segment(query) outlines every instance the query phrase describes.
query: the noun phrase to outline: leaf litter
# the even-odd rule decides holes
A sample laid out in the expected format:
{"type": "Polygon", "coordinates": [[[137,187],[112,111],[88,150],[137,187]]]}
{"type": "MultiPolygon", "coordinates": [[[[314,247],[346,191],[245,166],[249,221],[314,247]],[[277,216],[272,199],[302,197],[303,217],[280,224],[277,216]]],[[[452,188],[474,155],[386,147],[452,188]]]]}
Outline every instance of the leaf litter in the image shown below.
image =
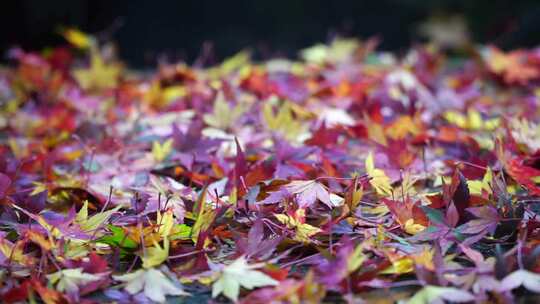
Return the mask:
{"type": "Polygon", "coordinates": [[[216,66],[205,68],[180,64],[161,64],[154,73],[140,74],[126,68],[111,52],[111,45],[73,28],[62,33],[69,44],[39,53],[15,49],[10,52],[11,66],[0,69],[0,296],[4,302],[85,303],[161,303],[174,299],[247,303],[311,303],[345,301],[353,303],[513,302],[522,297],[537,299],[540,288],[540,161],[540,90],[540,53],[538,49],[503,51],[493,46],[480,46],[454,61],[434,45],[416,45],[402,56],[376,50],[376,40],[337,39],[329,45],[320,44],[302,51],[298,60],[276,59],[256,63],[244,51],[216,66]]]}

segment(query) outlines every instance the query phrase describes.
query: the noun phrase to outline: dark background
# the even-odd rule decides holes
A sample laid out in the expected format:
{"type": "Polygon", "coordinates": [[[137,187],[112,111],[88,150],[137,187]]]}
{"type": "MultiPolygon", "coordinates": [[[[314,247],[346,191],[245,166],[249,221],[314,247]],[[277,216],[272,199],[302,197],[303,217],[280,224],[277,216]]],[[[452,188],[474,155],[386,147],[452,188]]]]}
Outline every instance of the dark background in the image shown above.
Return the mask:
{"type": "Polygon", "coordinates": [[[155,64],[157,58],[166,56],[169,60],[185,60],[192,63],[200,53],[206,41],[206,48],[212,45],[213,60],[219,60],[247,47],[252,48],[258,57],[265,58],[278,55],[294,56],[299,49],[320,42],[325,42],[337,34],[365,38],[377,35],[383,40],[380,48],[399,51],[420,40],[416,32],[417,25],[434,14],[460,14],[467,20],[474,42],[492,42],[504,48],[531,47],[536,46],[540,40],[540,1],[465,0],[461,1],[427,0],[377,0],[373,1],[289,0],[258,1],[254,0],[143,1],[67,0],[50,1],[36,0],[4,0],[0,6],[0,51],[4,54],[9,47],[16,45],[28,50],[36,50],[65,43],[57,33],[60,26],[74,26],[105,39],[112,39],[118,43],[121,57],[133,66],[146,66],[155,64]]]}

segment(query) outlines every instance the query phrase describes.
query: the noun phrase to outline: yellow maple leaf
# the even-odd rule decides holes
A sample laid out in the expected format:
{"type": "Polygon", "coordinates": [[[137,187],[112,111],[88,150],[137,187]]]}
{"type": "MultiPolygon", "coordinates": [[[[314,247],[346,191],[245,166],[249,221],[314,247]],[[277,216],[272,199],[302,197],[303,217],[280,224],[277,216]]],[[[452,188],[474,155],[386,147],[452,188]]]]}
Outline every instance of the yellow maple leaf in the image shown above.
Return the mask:
{"type": "Polygon", "coordinates": [[[154,158],[157,162],[161,162],[166,159],[168,155],[172,152],[173,146],[173,139],[169,139],[162,144],[157,141],[154,141],[152,147],[152,154],[154,158]]]}
{"type": "Polygon", "coordinates": [[[433,260],[434,255],[434,251],[433,249],[426,246],[424,246],[422,251],[418,253],[412,255],[412,259],[413,259],[416,265],[420,265],[427,269],[431,271],[435,271],[435,268],[433,260]]]}
{"type": "Polygon", "coordinates": [[[82,49],[87,49],[91,47],[91,46],[95,44],[95,39],[91,36],[77,29],[73,28],[68,28],[62,32],[63,37],[70,43],[76,47],[82,49]]]}
{"type": "Polygon", "coordinates": [[[296,212],[295,217],[284,214],[273,214],[281,223],[286,225],[290,229],[295,229],[296,233],[294,238],[298,241],[306,243],[310,241],[310,237],[322,231],[322,230],[318,228],[303,222],[298,219],[303,217],[305,213],[305,210],[299,208],[296,212]]]}
{"type": "Polygon", "coordinates": [[[192,228],[191,233],[191,238],[196,244],[200,233],[206,231],[214,221],[216,214],[216,210],[212,206],[212,205],[206,202],[206,196],[207,186],[201,190],[201,193],[195,205],[193,212],[193,214],[196,214],[195,222],[192,228]]]}
{"type": "Polygon", "coordinates": [[[215,128],[224,130],[229,128],[246,112],[247,108],[246,104],[239,103],[235,107],[231,107],[227,102],[221,90],[217,95],[214,103],[213,110],[212,114],[205,114],[203,118],[206,124],[210,126],[215,128]]]}
{"type": "Polygon", "coordinates": [[[87,68],[78,68],[73,71],[73,75],[83,89],[99,91],[116,87],[121,71],[121,66],[117,63],[106,63],[102,57],[97,47],[91,47],[90,52],[90,66],[87,68]]]}
{"type": "Polygon", "coordinates": [[[56,245],[52,239],[47,238],[41,234],[37,232],[32,230],[28,230],[25,235],[26,238],[36,244],[39,245],[42,250],[49,251],[54,248],[56,247],[56,245]]]}
{"type": "Polygon", "coordinates": [[[386,196],[391,195],[392,189],[391,185],[390,180],[383,170],[375,168],[374,164],[373,155],[371,151],[365,161],[365,168],[368,175],[370,179],[370,183],[379,195],[383,195],[386,196]]]}
{"type": "Polygon", "coordinates": [[[281,134],[285,138],[291,141],[299,140],[299,137],[303,131],[302,123],[299,121],[294,119],[293,115],[292,106],[288,102],[284,102],[278,109],[277,113],[274,115],[272,103],[273,102],[269,101],[264,104],[263,109],[263,117],[269,129],[276,132],[281,134]]]}
{"type": "Polygon", "coordinates": [[[163,242],[163,247],[156,241],[153,246],[146,249],[145,254],[141,258],[143,262],[143,268],[151,268],[157,266],[161,264],[167,260],[169,254],[170,242],[166,237],[163,242]]]}
{"type": "Polygon", "coordinates": [[[5,258],[22,265],[29,266],[33,265],[36,259],[29,255],[24,253],[25,244],[23,241],[19,241],[14,244],[10,242],[3,237],[0,237],[0,252],[5,258]]]}
{"type": "Polygon", "coordinates": [[[480,195],[481,195],[483,191],[488,191],[486,192],[491,193],[491,189],[490,184],[492,180],[493,176],[493,174],[489,166],[484,175],[482,180],[467,180],[467,184],[470,192],[471,194],[480,195]]]}
{"type": "Polygon", "coordinates": [[[359,40],[353,39],[349,39],[339,38],[332,41],[331,45],[317,44],[311,47],[305,49],[301,51],[301,57],[307,62],[312,63],[321,64],[325,62],[339,62],[344,61],[352,57],[355,51],[359,48],[360,44],[359,40]]]}
{"type": "Polygon", "coordinates": [[[403,228],[406,233],[413,235],[414,235],[424,230],[425,230],[426,227],[420,224],[414,222],[414,219],[409,219],[404,223],[403,228]]]}
{"type": "Polygon", "coordinates": [[[143,266],[145,268],[151,268],[159,265],[166,261],[169,255],[170,243],[169,237],[171,233],[174,223],[173,211],[170,209],[163,213],[159,212],[158,211],[156,220],[158,227],[157,233],[163,238],[163,248],[154,238],[153,242],[153,246],[149,248],[146,248],[146,253],[142,256],[143,266]]]}
{"type": "Polygon", "coordinates": [[[143,99],[151,105],[158,108],[163,107],[168,105],[174,101],[187,95],[188,93],[186,86],[182,85],[174,85],[163,87],[160,82],[156,80],[151,83],[149,87],[144,94],[143,99]]]}
{"type": "Polygon", "coordinates": [[[98,229],[116,212],[123,206],[119,205],[112,209],[98,213],[88,218],[88,205],[89,201],[85,200],[82,207],[77,214],[75,219],[75,223],[79,224],[82,231],[87,232],[93,232],[98,229]]]}
{"type": "Polygon", "coordinates": [[[349,274],[352,273],[358,269],[363,263],[367,258],[367,256],[363,253],[363,249],[364,249],[362,245],[358,245],[350,256],[348,257],[347,262],[347,271],[349,274]]]}
{"type": "Polygon", "coordinates": [[[386,135],[393,139],[402,139],[409,135],[416,135],[420,133],[421,129],[421,121],[418,119],[414,119],[410,116],[404,114],[395,120],[385,128],[386,135]]]}
{"type": "Polygon", "coordinates": [[[479,130],[492,131],[498,128],[500,124],[500,118],[496,117],[497,118],[486,119],[482,118],[481,113],[473,109],[469,109],[465,115],[457,111],[448,111],[443,114],[444,118],[449,122],[463,129],[474,130],[479,130]]]}
{"type": "Polygon", "coordinates": [[[381,274],[403,274],[412,272],[414,269],[414,262],[412,258],[408,257],[402,257],[398,258],[393,258],[395,259],[390,258],[392,265],[385,269],[381,271],[381,274]]]}
{"type": "Polygon", "coordinates": [[[224,60],[220,65],[210,68],[206,72],[210,79],[217,79],[247,66],[250,62],[251,55],[249,51],[243,50],[232,56],[224,60]]]}
{"type": "Polygon", "coordinates": [[[174,221],[173,209],[167,209],[162,215],[162,211],[157,213],[156,221],[158,225],[158,233],[164,238],[170,236],[171,233],[173,229],[174,221]]]}
{"type": "Polygon", "coordinates": [[[382,125],[371,120],[368,115],[364,115],[364,123],[367,129],[368,137],[370,139],[379,144],[384,145],[382,146],[387,146],[388,142],[382,125]]]}

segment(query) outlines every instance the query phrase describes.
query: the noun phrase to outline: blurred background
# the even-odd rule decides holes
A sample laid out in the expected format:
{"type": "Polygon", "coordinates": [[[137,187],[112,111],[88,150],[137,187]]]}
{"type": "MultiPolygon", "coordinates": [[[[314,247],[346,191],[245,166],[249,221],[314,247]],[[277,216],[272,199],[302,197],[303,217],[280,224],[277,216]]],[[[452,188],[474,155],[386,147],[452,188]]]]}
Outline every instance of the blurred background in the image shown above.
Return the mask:
{"type": "Polygon", "coordinates": [[[204,53],[206,64],[218,61],[245,48],[250,48],[259,59],[277,56],[295,56],[299,49],[321,42],[326,42],[337,36],[367,38],[376,36],[381,39],[380,48],[399,52],[412,44],[429,38],[442,40],[443,44],[461,44],[466,40],[481,43],[493,43],[504,49],[536,46],[540,40],[540,0],[513,1],[491,0],[387,0],[365,1],[289,0],[255,1],[251,0],[231,1],[200,0],[192,1],[160,1],[50,0],[7,0],[2,2],[0,10],[0,50],[4,55],[9,47],[19,46],[27,50],[37,50],[66,43],[57,31],[63,26],[73,26],[93,34],[104,40],[113,40],[117,42],[121,58],[136,67],[153,66],[158,59],[171,61],[182,60],[192,63],[204,53]]]}

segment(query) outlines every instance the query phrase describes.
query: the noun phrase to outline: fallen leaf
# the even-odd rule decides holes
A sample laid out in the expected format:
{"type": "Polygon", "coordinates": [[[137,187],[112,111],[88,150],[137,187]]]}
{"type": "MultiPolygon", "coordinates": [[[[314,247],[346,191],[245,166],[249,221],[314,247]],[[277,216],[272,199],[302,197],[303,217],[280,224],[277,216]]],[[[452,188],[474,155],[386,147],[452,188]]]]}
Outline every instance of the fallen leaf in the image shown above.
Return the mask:
{"type": "Polygon", "coordinates": [[[229,265],[225,266],[221,272],[218,280],[212,285],[212,297],[215,297],[222,293],[231,300],[236,302],[240,291],[240,287],[242,287],[250,290],[257,287],[278,285],[278,282],[262,272],[254,269],[261,267],[258,265],[249,265],[244,257],[242,256],[229,265]]]}
{"type": "Polygon", "coordinates": [[[379,195],[387,196],[391,195],[392,191],[390,180],[382,169],[375,168],[373,157],[373,154],[370,152],[366,158],[365,163],[365,168],[370,180],[369,182],[379,195]]]}
{"type": "Polygon", "coordinates": [[[66,291],[66,292],[74,294],[79,292],[79,288],[84,285],[88,283],[100,280],[103,278],[104,274],[92,274],[83,272],[81,268],[75,268],[71,269],[66,269],[47,275],[47,279],[49,280],[51,284],[55,284],[58,291],[62,292],[66,291]]]}
{"type": "Polygon", "coordinates": [[[149,268],[147,269],[140,269],[134,272],[122,275],[113,276],[114,279],[125,283],[124,289],[129,293],[133,295],[142,291],[147,298],[155,302],[164,303],[167,295],[173,295],[177,296],[182,295],[189,295],[181,287],[171,281],[161,270],[154,268],[149,268]]]}

